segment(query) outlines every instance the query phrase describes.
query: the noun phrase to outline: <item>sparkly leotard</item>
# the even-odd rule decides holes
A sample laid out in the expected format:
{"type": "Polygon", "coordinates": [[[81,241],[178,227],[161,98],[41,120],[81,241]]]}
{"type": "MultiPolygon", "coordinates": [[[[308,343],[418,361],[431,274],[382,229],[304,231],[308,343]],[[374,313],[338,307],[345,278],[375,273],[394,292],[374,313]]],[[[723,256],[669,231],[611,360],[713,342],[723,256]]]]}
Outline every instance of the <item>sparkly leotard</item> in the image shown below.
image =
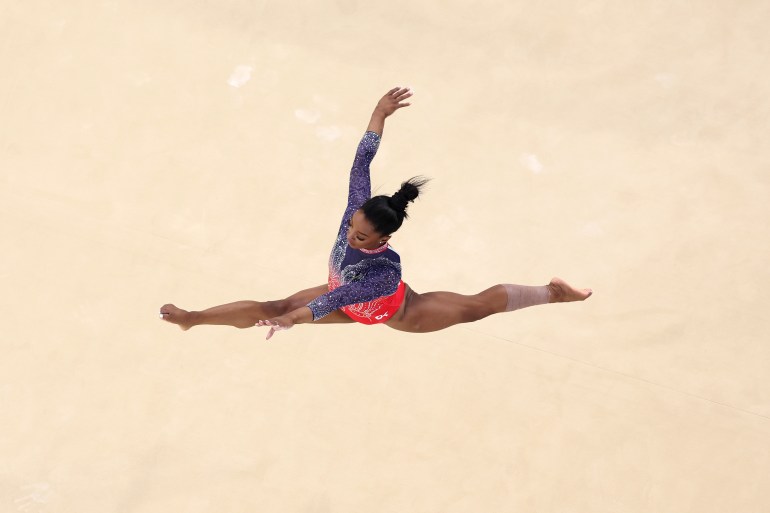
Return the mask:
{"type": "Polygon", "coordinates": [[[376,153],[381,139],[377,133],[368,131],[363,136],[358,146],[350,176],[348,201],[329,261],[329,292],[322,295],[312,301],[307,305],[313,312],[313,321],[323,317],[335,310],[340,309],[359,322],[370,324],[387,320],[383,309],[386,305],[392,309],[395,297],[403,297],[404,284],[401,280],[401,270],[400,257],[387,243],[377,250],[354,249],[349,246],[347,240],[348,224],[354,213],[371,197],[370,164],[376,153]]]}

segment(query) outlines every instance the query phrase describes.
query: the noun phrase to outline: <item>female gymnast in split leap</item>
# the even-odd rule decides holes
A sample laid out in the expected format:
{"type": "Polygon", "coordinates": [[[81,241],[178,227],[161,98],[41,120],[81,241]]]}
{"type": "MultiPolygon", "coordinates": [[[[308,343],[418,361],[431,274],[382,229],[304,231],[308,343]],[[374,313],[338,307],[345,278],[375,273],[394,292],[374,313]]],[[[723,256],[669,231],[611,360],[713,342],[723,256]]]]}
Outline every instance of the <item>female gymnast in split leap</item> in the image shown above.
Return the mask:
{"type": "Polygon", "coordinates": [[[369,168],[378,148],[383,131],[385,119],[399,109],[411,105],[404,101],[413,95],[409,89],[397,87],[386,93],[376,105],[366,132],[359,143],[350,175],[348,202],[330,257],[328,283],[298,292],[282,300],[261,302],[255,301],[240,301],[210,308],[202,311],[185,311],[169,303],[160,308],[160,318],[185,330],[197,325],[228,325],[240,328],[259,326],[271,327],[265,338],[270,339],[276,331],[289,329],[297,324],[353,323],[374,324],[382,323],[397,330],[418,333],[437,331],[457,324],[474,322],[490,315],[548,303],[582,301],[592,294],[592,289],[576,289],[559,278],[553,278],[548,285],[531,286],[499,284],[473,295],[463,295],[451,292],[416,293],[402,279],[400,256],[387,243],[406,217],[407,204],[414,201],[427,180],[415,178],[406,181],[393,196],[380,195],[372,198],[369,168]]]}

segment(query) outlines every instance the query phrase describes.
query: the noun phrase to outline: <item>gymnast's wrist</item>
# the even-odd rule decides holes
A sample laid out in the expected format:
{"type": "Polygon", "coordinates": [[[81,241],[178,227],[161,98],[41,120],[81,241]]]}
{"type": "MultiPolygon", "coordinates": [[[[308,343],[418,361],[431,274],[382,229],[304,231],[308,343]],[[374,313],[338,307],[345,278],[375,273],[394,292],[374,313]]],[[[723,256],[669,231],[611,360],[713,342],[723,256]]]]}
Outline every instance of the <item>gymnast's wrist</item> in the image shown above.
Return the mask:
{"type": "Polygon", "coordinates": [[[313,314],[311,309],[307,306],[303,306],[288,313],[287,315],[291,321],[295,324],[309,323],[313,321],[313,314]]]}
{"type": "Polygon", "coordinates": [[[389,115],[389,113],[388,113],[378,105],[374,109],[371,117],[373,120],[377,120],[384,121],[389,115]]]}

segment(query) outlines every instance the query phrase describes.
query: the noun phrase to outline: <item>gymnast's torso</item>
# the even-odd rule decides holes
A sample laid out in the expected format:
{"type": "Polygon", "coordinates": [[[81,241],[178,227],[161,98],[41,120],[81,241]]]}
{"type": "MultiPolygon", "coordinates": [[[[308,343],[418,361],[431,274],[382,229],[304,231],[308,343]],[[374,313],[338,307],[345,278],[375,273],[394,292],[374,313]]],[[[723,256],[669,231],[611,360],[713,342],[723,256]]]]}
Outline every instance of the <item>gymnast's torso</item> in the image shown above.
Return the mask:
{"type": "Polygon", "coordinates": [[[348,313],[364,318],[368,318],[393,296],[402,284],[400,255],[387,243],[375,250],[355,249],[350,247],[347,239],[347,232],[350,220],[354,214],[371,196],[370,164],[376,154],[381,137],[375,132],[366,132],[359,143],[350,176],[348,201],[329,260],[329,292],[318,297],[307,305],[313,313],[313,321],[321,318],[335,310],[342,309],[348,313]]]}

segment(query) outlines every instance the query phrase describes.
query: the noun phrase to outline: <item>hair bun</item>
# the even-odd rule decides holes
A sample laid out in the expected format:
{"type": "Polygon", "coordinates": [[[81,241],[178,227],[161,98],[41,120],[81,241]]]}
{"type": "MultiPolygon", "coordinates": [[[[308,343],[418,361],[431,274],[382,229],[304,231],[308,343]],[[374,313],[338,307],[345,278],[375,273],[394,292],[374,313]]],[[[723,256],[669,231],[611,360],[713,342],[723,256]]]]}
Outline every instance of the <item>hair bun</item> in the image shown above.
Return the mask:
{"type": "Polygon", "coordinates": [[[402,183],[400,188],[389,200],[389,204],[397,211],[405,212],[409,202],[413,202],[419,195],[421,189],[429,179],[422,179],[418,177],[414,177],[402,183]]]}
{"type": "Polygon", "coordinates": [[[400,228],[404,220],[409,217],[406,211],[409,202],[414,201],[420,193],[422,188],[430,179],[420,177],[414,177],[401,184],[401,188],[392,196],[380,195],[370,198],[362,205],[361,209],[366,217],[374,227],[376,232],[389,236],[400,228]]]}

